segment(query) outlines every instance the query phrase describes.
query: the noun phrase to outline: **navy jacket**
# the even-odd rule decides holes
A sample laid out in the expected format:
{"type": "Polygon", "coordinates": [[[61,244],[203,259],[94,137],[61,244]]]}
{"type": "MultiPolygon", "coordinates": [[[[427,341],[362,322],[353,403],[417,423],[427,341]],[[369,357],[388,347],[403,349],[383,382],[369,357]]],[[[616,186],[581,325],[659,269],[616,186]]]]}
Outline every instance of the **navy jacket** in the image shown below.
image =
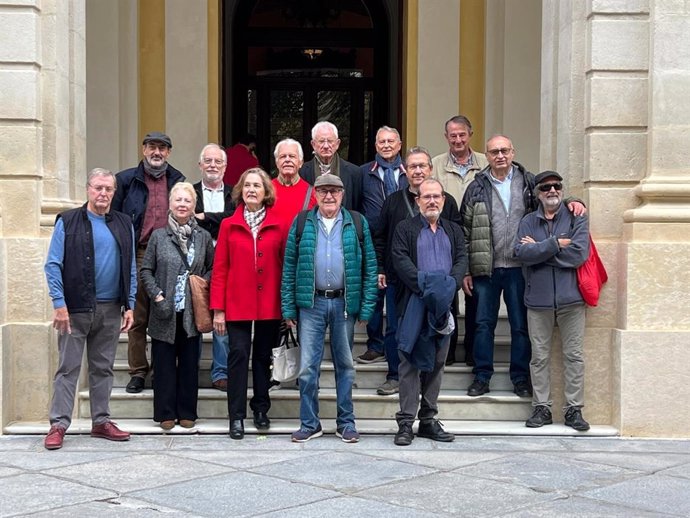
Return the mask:
{"type": "MultiPolygon", "coordinates": [[[[141,161],[137,167],[124,170],[120,172],[116,175],[117,187],[111,206],[111,210],[122,212],[131,217],[135,232],[135,237],[137,244],[139,241],[148,199],[148,189],[145,183],[143,161],[141,161]]],[[[167,178],[167,188],[169,193],[174,184],[180,182],[185,181],[185,176],[169,164],[165,174],[167,178]]]]}
{"type": "MultiPolygon", "coordinates": [[[[58,215],[56,219],[62,219],[64,227],[65,239],[64,243],[65,253],[62,276],[65,301],[69,313],[94,312],[96,305],[95,259],[92,228],[88,218],[86,204],[81,207],[69,210],[58,215]]],[[[119,303],[127,309],[134,309],[129,305],[132,262],[134,252],[133,245],[131,220],[124,214],[112,211],[105,215],[106,224],[116,240],[120,254],[120,291],[119,303]]]]}
{"type": "MultiPolygon", "coordinates": [[[[339,159],[339,176],[343,182],[345,191],[344,194],[342,206],[347,209],[362,212],[361,207],[362,189],[361,172],[359,167],[343,159],[336,155],[338,161],[339,159]]],[[[316,178],[315,170],[316,164],[314,159],[304,163],[299,172],[299,176],[313,186],[316,178]]]]}
{"type": "MultiPolygon", "coordinates": [[[[386,199],[384,183],[379,174],[378,166],[376,160],[363,165],[360,169],[362,177],[362,212],[368,220],[372,233],[378,230],[379,226],[379,219],[383,205],[386,199]]],[[[404,190],[408,188],[408,182],[404,167],[401,163],[398,184],[398,190],[404,190]]]]}

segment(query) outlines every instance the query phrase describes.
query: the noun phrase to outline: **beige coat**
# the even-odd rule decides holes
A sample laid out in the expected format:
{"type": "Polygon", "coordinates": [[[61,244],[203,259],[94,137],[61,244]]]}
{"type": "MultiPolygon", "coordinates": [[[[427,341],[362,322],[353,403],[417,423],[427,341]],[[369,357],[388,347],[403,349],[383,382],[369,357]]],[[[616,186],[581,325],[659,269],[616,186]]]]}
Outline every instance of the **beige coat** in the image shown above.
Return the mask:
{"type": "Polygon", "coordinates": [[[440,181],[445,191],[451,194],[456,200],[459,206],[461,204],[466,188],[474,178],[476,173],[488,166],[488,162],[484,154],[478,153],[471,151],[472,157],[472,166],[464,178],[455,172],[448,152],[435,156],[432,161],[433,167],[433,176],[440,181]]]}

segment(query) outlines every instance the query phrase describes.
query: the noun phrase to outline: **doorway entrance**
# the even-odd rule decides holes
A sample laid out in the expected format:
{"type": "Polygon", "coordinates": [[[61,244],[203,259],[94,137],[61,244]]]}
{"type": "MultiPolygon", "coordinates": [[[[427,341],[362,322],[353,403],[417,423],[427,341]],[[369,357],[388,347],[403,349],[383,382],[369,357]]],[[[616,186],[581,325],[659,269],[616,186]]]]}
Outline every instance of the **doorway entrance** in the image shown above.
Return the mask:
{"type": "Polygon", "coordinates": [[[379,126],[398,124],[400,110],[398,45],[392,45],[392,38],[398,36],[400,16],[397,0],[340,0],[327,2],[310,0],[245,0],[226,7],[224,14],[224,110],[222,134],[226,145],[241,134],[250,133],[257,136],[257,153],[261,164],[269,169],[273,167],[272,149],[279,140],[288,137],[301,141],[307,160],[310,156],[311,127],[318,121],[329,120],[337,126],[341,143],[339,152],[343,158],[359,165],[374,156],[374,133],[379,126]]]}

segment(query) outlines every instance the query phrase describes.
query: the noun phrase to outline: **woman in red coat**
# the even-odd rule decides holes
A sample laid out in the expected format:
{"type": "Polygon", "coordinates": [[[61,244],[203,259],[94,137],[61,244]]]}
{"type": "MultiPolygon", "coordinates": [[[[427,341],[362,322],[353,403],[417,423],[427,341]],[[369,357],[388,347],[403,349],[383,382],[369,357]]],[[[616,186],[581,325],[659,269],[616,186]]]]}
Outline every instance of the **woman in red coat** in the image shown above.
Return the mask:
{"type": "Polygon", "coordinates": [[[252,355],[253,396],[250,402],[256,429],[269,429],[270,421],[267,415],[270,407],[269,389],[272,348],[277,346],[281,318],[280,303],[280,291],[285,239],[280,221],[272,209],[275,199],[274,189],[267,173],[258,167],[244,172],[233,189],[232,197],[237,207],[233,215],[222,221],[215,252],[215,261],[211,281],[210,307],[214,310],[214,330],[221,335],[227,331],[229,335],[228,378],[227,396],[231,439],[242,439],[244,434],[250,350],[252,355]],[[252,326],[254,333],[252,345],[252,326]]]}

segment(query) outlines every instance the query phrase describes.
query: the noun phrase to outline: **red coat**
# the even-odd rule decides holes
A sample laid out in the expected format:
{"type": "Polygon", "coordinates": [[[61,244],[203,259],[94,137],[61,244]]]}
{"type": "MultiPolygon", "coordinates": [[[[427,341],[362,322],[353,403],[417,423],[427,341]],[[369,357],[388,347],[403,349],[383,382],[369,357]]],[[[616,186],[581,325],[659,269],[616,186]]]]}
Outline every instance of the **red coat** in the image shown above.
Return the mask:
{"type": "Polygon", "coordinates": [[[270,207],[267,208],[267,213],[255,241],[249,228],[244,219],[244,205],[240,204],[232,215],[222,221],[217,242],[210,289],[210,309],[225,310],[226,321],[281,319],[280,301],[281,281],[285,241],[281,223],[270,207]]]}

